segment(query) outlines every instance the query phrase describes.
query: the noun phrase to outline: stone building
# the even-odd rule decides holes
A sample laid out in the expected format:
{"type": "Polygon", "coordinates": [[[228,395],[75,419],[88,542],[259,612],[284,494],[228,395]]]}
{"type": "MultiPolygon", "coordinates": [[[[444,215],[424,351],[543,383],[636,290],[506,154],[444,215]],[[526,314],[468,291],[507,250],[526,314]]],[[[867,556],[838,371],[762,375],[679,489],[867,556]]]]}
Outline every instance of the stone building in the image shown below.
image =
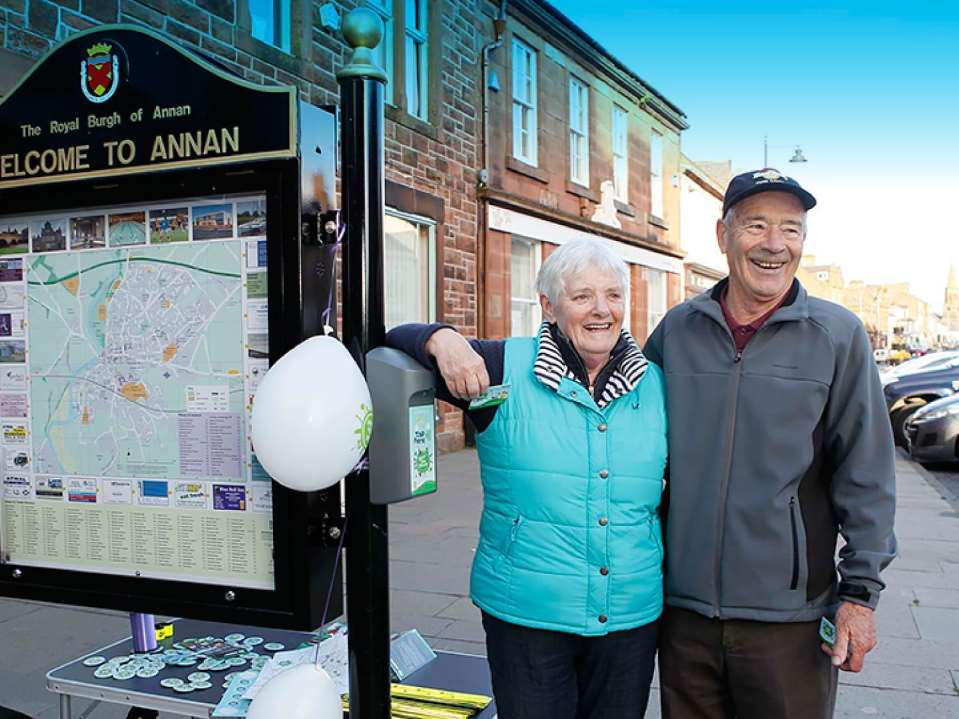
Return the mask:
{"type": "Polygon", "coordinates": [[[945,326],[947,331],[952,332],[959,332],[959,284],[957,284],[954,267],[950,265],[946,288],[945,289],[944,304],[942,322],[945,326]]]}
{"type": "Polygon", "coordinates": [[[682,265],[679,230],[680,134],[688,125],[681,110],[550,5],[534,0],[513,0],[499,20],[491,43],[484,48],[484,93],[487,111],[481,119],[483,147],[481,175],[479,259],[484,304],[480,332],[489,338],[533,334],[541,318],[533,281],[542,260],[557,246],[575,237],[593,237],[612,246],[630,265],[631,279],[628,325],[641,342],[669,307],[681,301],[682,265]]]}
{"type": "MultiPolygon", "coordinates": [[[[408,321],[445,321],[469,336],[501,337],[530,331],[538,317],[529,279],[550,248],[573,236],[588,235],[613,244],[630,264],[632,276],[631,327],[641,341],[670,305],[680,301],[682,265],[679,234],[680,133],[687,125],[681,111],[547,3],[524,0],[500,4],[484,0],[364,0],[384,20],[386,32],[378,57],[389,78],[385,96],[386,222],[386,319],[389,326],[408,321]]],[[[0,0],[0,98],[7,94],[40,56],[72,33],[103,24],[130,23],[152,28],[240,77],[258,83],[295,85],[304,99],[316,105],[335,105],[339,99],[335,75],[348,57],[338,23],[357,1],[277,0],[0,0]]],[[[437,440],[443,450],[462,446],[465,437],[460,413],[444,406],[437,440]]]]}
{"type": "Polygon", "coordinates": [[[817,264],[815,256],[805,255],[797,272],[797,277],[811,295],[843,305],[858,316],[864,325],[874,348],[925,350],[938,345],[941,341],[932,312],[926,302],[912,294],[908,283],[868,284],[859,280],[845,281],[841,267],[836,264],[817,264]]]}
{"type": "Polygon", "coordinates": [[[728,266],[725,257],[719,248],[715,230],[717,220],[721,218],[724,194],[731,175],[731,162],[695,162],[683,155],[681,159],[682,165],[682,175],[680,187],[681,229],[681,245],[686,254],[684,265],[685,272],[684,299],[690,299],[713,287],[717,282],[728,274],[728,266]]]}
{"type": "MultiPolygon", "coordinates": [[[[386,161],[386,289],[388,322],[445,320],[470,336],[477,334],[476,254],[477,216],[476,191],[478,99],[478,51],[481,31],[490,32],[475,0],[378,0],[367,3],[385,20],[386,35],[380,47],[380,61],[390,78],[386,91],[385,153],[386,161]]],[[[302,97],[316,105],[335,105],[339,99],[335,74],[347,59],[347,49],[338,32],[338,22],[357,2],[328,3],[299,0],[277,2],[262,0],[29,0],[1,0],[0,5],[0,96],[5,95],[40,56],[71,33],[103,24],[128,23],[147,26],[216,62],[236,75],[258,83],[296,85],[302,97]]],[[[439,444],[446,449],[463,444],[462,420],[457,412],[439,427],[439,444]]]]}

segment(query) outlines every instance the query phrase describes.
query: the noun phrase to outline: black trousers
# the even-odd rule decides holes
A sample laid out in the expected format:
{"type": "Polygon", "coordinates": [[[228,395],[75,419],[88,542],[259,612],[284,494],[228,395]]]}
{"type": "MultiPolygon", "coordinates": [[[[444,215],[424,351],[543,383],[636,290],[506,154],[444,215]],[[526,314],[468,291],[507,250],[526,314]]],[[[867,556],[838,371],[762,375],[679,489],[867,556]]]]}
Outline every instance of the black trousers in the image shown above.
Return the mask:
{"type": "Polygon", "coordinates": [[[654,667],[658,630],[658,621],[635,629],[611,633],[605,636],[589,637],[524,627],[499,620],[483,612],[488,658],[499,719],[642,719],[646,709],[654,667]]]}
{"type": "Polygon", "coordinates": [[[828,719],[832,717],[836,698],[837,673],[828,656],[821,652],[817,622],[785,623],[711,619],[691,611],[667,606],[663,619],[659,660],[663,719],[828,719]]]}

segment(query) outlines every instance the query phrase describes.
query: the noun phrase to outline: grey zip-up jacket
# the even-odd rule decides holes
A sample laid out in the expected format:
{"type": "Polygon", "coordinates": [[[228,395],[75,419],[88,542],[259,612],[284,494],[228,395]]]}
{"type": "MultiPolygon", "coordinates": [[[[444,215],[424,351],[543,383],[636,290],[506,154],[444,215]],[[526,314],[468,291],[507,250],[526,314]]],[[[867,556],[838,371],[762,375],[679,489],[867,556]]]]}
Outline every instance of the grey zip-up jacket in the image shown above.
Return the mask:
{"type": "Polygon", "coordinates": [[[665,592],[667,605],[686,608],[711,617],[779,622],[812,621],[833,611],[837,597],[875,608],[883,584],[879,572],[896,556],[894,445],[879,378],[865,330],[854,314],[835,304],[809,296],[796,280],[784,305],[769,318],[740,354],[737,350],[718,301],[726,280],[715,288],[670,310],[646,343],[645,355],[665,370],[670,430],[665,592]],[[842,583],[837,583],[835,553],[838,532],[846,539],[837,564],[842,583]]]}

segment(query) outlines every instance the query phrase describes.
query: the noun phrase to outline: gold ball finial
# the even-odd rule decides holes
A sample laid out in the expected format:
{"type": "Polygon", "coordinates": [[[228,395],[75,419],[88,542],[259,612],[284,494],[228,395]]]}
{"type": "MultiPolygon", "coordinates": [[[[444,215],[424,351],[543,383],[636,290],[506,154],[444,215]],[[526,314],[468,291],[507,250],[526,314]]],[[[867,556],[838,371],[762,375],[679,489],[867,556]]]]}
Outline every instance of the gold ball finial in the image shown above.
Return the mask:
{"type": "Polygon", "coordinates": [[[379,45],[384,33],[384,27],[381,18],[373,11],[367,8],[361,7],[348,12],[342,23],[342,34],[346,42],[353,50],[350,60],[337,74],[338,80],[353,77],[361,77],[379,80],[385,83],[387,78],[383,69],[378,66],[373,50],[379,45]]]}
{"type": "Polygon", "coordinates": [[[361,7],[353,10],[347,14],[343,21],[342,32],[344,38],[351,48],[357,48],[361,47],[371,49],[375,48],[381,41],[383,34],[383,22],[377,14],[368,8],[361,7]]]}

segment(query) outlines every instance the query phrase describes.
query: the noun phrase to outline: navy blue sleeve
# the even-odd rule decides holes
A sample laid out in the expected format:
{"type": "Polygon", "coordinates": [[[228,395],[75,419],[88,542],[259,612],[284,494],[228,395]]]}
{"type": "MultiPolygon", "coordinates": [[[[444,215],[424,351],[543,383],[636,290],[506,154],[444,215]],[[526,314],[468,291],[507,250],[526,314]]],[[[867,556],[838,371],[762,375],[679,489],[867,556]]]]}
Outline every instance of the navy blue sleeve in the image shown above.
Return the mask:
{"type": "MultiPolygon", "coordinates": [[[[479,432],[485,430],[493,420],[498,407],[469,411],[469,401],[453,397],[436,366],[434,359],[426,350],[426,344],[435,332],[444,328],[454,329],[449,325],[441,323],[425,324],[411,323],[398,326],[387,333],[386,345],[404,352],[434,372],[437,389],[437,398],[467,412],[479,432]]],[[[469,344],[483,359],[492,385],[503,384],[505,340],[484,340],[468,339],[469,344]]]]}

